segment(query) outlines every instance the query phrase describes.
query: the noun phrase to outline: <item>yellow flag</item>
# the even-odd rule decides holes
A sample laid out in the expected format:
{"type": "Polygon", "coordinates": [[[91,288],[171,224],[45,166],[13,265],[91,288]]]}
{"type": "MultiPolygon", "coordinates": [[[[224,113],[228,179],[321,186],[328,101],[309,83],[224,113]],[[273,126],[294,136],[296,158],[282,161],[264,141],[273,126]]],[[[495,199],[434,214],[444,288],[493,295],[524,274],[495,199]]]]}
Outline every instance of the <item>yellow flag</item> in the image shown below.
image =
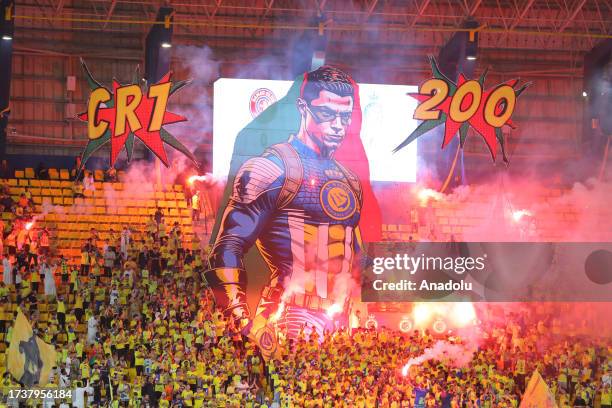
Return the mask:
{"type": "Polygon", "coordinates": [[[48,383],[50,372],[56,361],[56,355],[55,348],[34,335],[30,324],[24,314],[19,310],[13,326],[7,360],[8,369],[15,379],[25,386],[31,386],[35,385],[44,386],[48,383]]]}
{"type": "Polygon", "coordinates": [[[519,408],[558,408],[553,396],[545,382],[537,370],[533,374],[529,382],[519,408]]]}

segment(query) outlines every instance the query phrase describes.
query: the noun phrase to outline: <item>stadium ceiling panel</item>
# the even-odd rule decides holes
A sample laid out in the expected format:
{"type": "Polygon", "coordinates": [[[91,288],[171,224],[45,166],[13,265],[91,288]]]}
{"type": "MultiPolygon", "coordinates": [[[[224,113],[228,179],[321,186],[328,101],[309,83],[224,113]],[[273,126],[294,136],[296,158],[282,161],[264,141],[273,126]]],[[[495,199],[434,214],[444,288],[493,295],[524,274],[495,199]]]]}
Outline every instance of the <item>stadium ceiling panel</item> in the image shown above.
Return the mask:
{"type": "Polygon", "coordinates": [[[480,23],[480,47],[495,49],[514,49],[586,51],[599,41],[612,35],[612,0],[326,0],[257,0],[253,1],[223,0],[196,1],[192,0],[152,1],[138,0],[27,0],[16,6],[17,27],[56,30],[104,31],[143,34],[148,30],[159,6],[168,5],[174,8],[175,40],[198,38],[247,38],[255,40],[280,40],[300,30],[325,30],[331,42],[351,40],[362,44],[400,44],[412,47],[434,47],[442,45],[469,17],[480,23]]]}

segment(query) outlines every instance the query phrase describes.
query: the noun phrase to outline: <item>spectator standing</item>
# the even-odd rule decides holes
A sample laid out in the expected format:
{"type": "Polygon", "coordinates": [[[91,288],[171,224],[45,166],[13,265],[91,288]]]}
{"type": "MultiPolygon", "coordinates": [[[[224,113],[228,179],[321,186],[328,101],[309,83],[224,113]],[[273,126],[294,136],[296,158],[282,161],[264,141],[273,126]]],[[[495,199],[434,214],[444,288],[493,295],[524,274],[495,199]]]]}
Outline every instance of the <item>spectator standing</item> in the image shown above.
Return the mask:
{"type": "Polygon", "coordinates": [[[155,222],[158,224],[161,223],[163,216],[164,215],[162,210],[160,209],[162,208],[157,207],[156,211],[154,215],[155,222]]]}
{"type": "Polygon", "coordinates": [[[45,226],[39,233],[39,246],[40,254],[43,256],[49,256],[50,252],[50,234],[48,228],[45,226]]]}
{"type": "Polygon", "coordinates": [[[96,339],[98,327],[98,322],[96,318],[95,319],[95,314],[91,314],[91,315],[88,320],[87,325],[87,343],[88,345],[92,345],[96,343],[96,339]]]}
{"type": "Polygon", "coordinates": [[[112,268],[114,267],[115,263],[117,257],[113,247],[109,245],[106,249],[106,250],[104,254],[104,273],[106,277],[111,277],[112,275],[112,268]]]}
{"type": "Polygon", "coordinates": [[[2,255],[3,271],[3,281],[5,285],[9,285],[13,284],[13,268],[9,257],[4,255],[0,254],[1,257],[2,255]]]}
{"type": "Polygon", "coordinates": [[[55,268],[48,264],[46,257],[42,259],[40,267],[41,275],[44,275],[44,291],[45,295],[53,297],[57,296],[56,295],[56,286],[53,272],[55,268]]]}
{"type": "Polygon", "coordinates": [[[121,234],[120,243],[120,249],[122,258],[124,261],[127,260],[128,256],[128,252],[130,248],[131,242],[131,232],[128,227],[129,226],[124,226],[123,230],[121,234]]]}
{"type": "Polygon", "coordinates": [[[201,202],[199,194],[200,194],[198,190],[196,190],[191,198],[192,217],[193,221],[199,221],[201,206],[201,202]]]}
{"type": "Polygon", "coordinates": [[[86,172],[86,173],[83,180],[83,187],[85,191],[95,191],[95,183],[94,179],[93,172],[86,172]]]}

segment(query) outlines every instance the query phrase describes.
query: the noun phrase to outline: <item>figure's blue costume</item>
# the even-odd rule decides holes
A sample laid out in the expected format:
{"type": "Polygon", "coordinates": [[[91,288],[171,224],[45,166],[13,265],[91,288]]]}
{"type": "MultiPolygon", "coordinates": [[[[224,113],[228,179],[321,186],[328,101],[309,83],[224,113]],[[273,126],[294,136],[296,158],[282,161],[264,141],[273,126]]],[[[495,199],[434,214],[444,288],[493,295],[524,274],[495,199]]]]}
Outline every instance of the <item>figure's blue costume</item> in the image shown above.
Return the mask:
{"type": "Polygon", "coordinates": [[[245,252],[255,243],[270,270],[270,280],[264,291],[251,327],[247,328],[265,353],[273,353],[276,345],[275,336],[270,326],[270,318],[277,318],[276,324],[286,328],[289,337],[295,337],[304,324],[317,330],[321,336],[324,329],[333,329],[335,319],[325,312],[335,304],[341,319],[345,319],[352,277],[352,266],[361,241],[358,226],[362,201],[360,184],[356,176],[333,159],[321,157],[297,138],[285,143],[272,146],[261,156],[252,158],[243,164],[234,180],[231,198],[225,210],[218,235],[210,257],[206,278],[225,311],[239,319],[248,313],[246,303],[246,274],[243,262],[245,252]]]}

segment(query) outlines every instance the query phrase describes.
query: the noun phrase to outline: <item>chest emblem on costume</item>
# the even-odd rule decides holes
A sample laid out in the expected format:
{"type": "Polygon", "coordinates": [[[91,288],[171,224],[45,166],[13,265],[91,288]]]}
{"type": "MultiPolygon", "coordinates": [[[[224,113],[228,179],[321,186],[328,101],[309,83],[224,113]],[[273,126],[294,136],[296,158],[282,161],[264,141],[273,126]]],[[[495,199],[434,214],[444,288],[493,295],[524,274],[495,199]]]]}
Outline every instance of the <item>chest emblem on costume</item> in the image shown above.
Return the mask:
{"type": "Polygon", "coordinates": [[[338,220],[345,220],[351,217],[355,212],[357,207],[355,194],[347,184],[337,180],[330,180],[321,187],[320,198],[321,206],[326,214],[333,219],[338,220]]]}

